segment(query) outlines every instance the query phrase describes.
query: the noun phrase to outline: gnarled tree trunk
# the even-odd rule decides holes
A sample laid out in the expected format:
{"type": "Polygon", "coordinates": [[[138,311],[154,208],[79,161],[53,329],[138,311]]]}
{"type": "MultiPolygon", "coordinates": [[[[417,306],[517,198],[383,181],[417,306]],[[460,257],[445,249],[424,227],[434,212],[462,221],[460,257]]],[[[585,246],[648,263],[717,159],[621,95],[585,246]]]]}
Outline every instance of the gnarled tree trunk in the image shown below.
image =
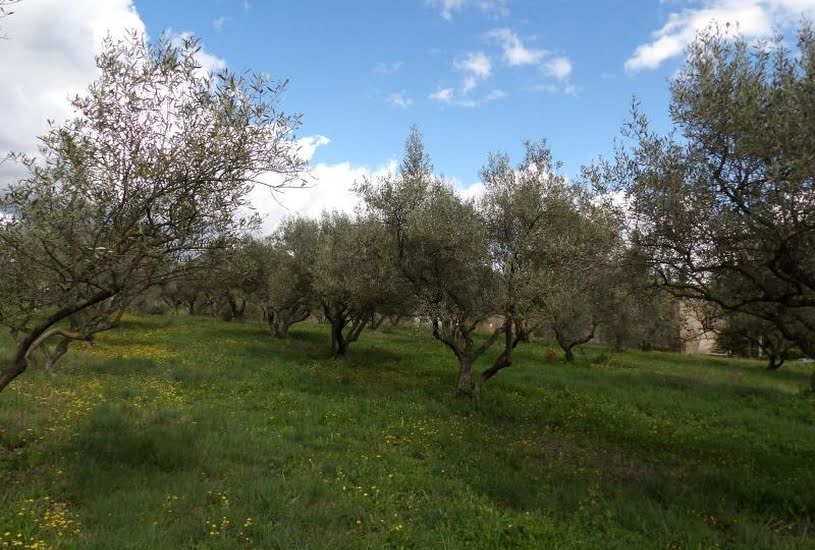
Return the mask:
{"type": "Polygon", "coordinates": [[[285,309],[276,311],[271,309],[265,309],[264,314],[269,325],[272,333],[275,338],[283,339],[288,338],[289,329],[292,325],[306,320],[310,316],[310,311],[306,310],[299,310],[285,309]]]}
{"type": "Polygon", "coordinates": [[[471,372],[472,368],[472,358],[465,356],[461,356],[459,359],[459,371],[456,392],[458,395],[473,396],[476,394],[477,389],[472,380],[471,372]]]}
{"type": "Polygon", "coordinates": [[[564,334],[557,327],[553,327],[556,339],[559,345],[564,352],[566,362],[574,362],[574,356],[573,349],[577,346],[585,344],[593,339],[597,328],[597,323],[593,322],[590,332],[582,336],[574,337],[570,338],[564,334]]]}
{"type": "Polygon", "coordinates": [[[71,315],[103,301],[116,294],[115,290],[104,290],[89,298],[60,308],[31,329],[18,343],[13,356],[5,368],[0,371],[0,391],[6,388],[14,379],[25,371],[28,365],[28,358],[31,351],[53,334],[57,334],[62,331],[51,328],[56,324],[71,315]]]}
{"type": "Polygon", "coordinates": [[[345,356],[351,343],[355,342],[359,337],[361,333],[369,322],[370,314],[353,314],[347,306],[336,306],[332,307],[324,304],[323,309],[325,315],[331,326],[331,359],[338,359],[345,356]]]}

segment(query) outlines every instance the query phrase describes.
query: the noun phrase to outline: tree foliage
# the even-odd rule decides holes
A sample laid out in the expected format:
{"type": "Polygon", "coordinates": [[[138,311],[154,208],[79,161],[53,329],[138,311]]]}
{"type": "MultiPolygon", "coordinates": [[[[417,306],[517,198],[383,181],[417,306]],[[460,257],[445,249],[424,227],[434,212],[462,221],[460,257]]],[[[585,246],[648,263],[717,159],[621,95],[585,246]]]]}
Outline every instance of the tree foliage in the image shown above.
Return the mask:
{"type": "Polygon", "coordinates": [[[193,39],[177,45],[165,39],[152,45],[139,35],[120,42],[107,41],[97,63],[101,74],[85,94],[73,99],[74,119],[53,127],[42,137],[39,157],[16,156],[28,170],[28,176],[12,185],[0,202],[5,219],[0,229],[0,284],[5,298],[0,306],[0,320],[18,336],[15,355],[0,375],[0,390],[25,370],[32,347],[53,335],[68,335],[57,323],[86,309],[173,279],[182,261],[230,241],[247,223],[237,215],[245,195],[261,174],[271,172],[282,174],[287,185],[303,168],[291,135],[299,120],[279,112],[277,104],[284,85],[262,76],[235,75],[225,71],[214,76],[203,74],[196,58],[200,48],[193,39]]]}
{"type": "Polygon", "coordinates": [[[331,327],[331,354],[335,359],[344,356],[352,342],[356,341],[377,310],[384,307],[392,307],[404,298],[400,286],[400,279],[380,226],[368,218],[357,218],[336,212],[325,212],[322,217],[319,227],[316,259],[314,264],[313,279],[314,295],[331,327]]]}
{"type": "Polygon", "coordinates": [[[807,24],[800,29],[796,51],[789,50],[781,39],[754,47],[741,37],[733,37],[715,28],[701,34],[688,50],[685,65],[672,83],[671,114],[677,133],[665,136],[653,132],[637,107],[624,135],[633,140],[633,147],[619,150],[616,166],[605,174],[628,199],[631,241],[644,251],[661,285],[678,297],[710,301],[723,309],[763,319],[809,354],[815,354],[815,208],[813,132],[815,125],[815,36],[807,24]]]}

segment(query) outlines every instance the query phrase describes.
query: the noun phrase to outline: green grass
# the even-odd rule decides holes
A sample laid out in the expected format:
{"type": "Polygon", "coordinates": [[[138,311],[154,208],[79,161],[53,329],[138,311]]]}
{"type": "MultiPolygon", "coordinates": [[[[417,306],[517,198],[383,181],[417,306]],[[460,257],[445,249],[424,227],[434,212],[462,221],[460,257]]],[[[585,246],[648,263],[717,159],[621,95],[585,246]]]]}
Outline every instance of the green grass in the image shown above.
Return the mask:
{"type": "Polygon", "coordinates": [[[582,350],[573,366],[552,359],[552,349],[541,343],[519,348],[515,366],[497,375],[475,401],[453,397],[456,370],[451,353],[424,334],[405,328],[385,334],[366,332],[345,361],[327,361],[327,327],[305,324],[293,329],[290,342],[275,342],[261,326],[185,318],[145,317],[128,320],[121,329],[104,335],[92,349],[78,345],[56,375],[30,370],[0,394],[0,541],[68,548],[680,548],[814,548],[815,536],[815,399],[805,394],[809,374],[802,364],[768,374],[755,362],[654,353],[609,354],[599,347],[582,350]]]}

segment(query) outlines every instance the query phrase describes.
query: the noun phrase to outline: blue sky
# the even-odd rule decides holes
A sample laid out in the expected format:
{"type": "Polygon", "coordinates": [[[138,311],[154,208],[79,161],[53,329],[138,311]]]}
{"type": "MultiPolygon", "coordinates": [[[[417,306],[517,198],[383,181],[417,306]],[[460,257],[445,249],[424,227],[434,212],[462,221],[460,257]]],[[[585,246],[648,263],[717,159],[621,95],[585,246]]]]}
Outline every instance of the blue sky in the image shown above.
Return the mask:
{"type": "Polygon", "coordinates": [[[625,69],[626,60],[663,25],[676,5],[653,0],[580,2],[568,0],[495,2],[486,10],[484,2],[463,2],[460,8],[445,10],[443,2],[405,1],[305,1],[299,2],[223,0],[181,1],[136,0],[136,7],[151,35],[167,29],[192,32],[203,39],[206,49],[237,70],[250,68],[290,79],[285,108],[304,113],[301,135],[325,135],[332,141],[317,151],[314,161],[329,163],[347,161],[355,165],[375,166],[399,155],[410,124],[419,124],[437,170],[467,185],[475,181],[490,151],[520,152],[522,139],[547,138],[569,176],[597,155],[607,152],[627,113],[632,95],[636,93],[656,122],[664,122],[667,103],[667,80],[678,64],[674,58],[654,70],[632,72],[625,69]]]}
{"type": "MultiPolygon", "coordinates": [[[[490,152],[503,151],[519,158],[523,140],[547,138],[555,156],[564,163],[563,173],[570,177],[599,155],[609,154],[622,122],[626,120],[632,96],[636,95],[657,128],[667,129],[668,81],[680,65],[684,46],[713,22],[735,24],[749,40],[767,38],[777,29],[788,34],[804,16],[815,20],[815,0],[353,0],[24,0],[15,6],[15,15],[3,19],[0,46],[4,83],[0,88],[0,151],[36,151],[36,137],[44,131],[48,119],[59,121],[70,115],[69,97],[84,90],[99,74],[93,60],[105,35],[121,36],[129,28],[152,35],[194,33],[203,40],[202,64],[210,68],[226,65],[236,71],[252,69],[290,80],[284,108],[303,113],[302,152],[310,161],[313,187],[273,198],[265,188],[253,190],[248,199],[270,229],[287,214],[318,216],[323,209],[352,210],[357,200],[352,188],[356,180],[384,175],[399,158],[411,123],[419,124],[437,171],[454,180],[466,196],[479,193],[478,174],[490,152]]],[[[20,175],[20,166],[0,163],[0,187],[20,175]]]]}

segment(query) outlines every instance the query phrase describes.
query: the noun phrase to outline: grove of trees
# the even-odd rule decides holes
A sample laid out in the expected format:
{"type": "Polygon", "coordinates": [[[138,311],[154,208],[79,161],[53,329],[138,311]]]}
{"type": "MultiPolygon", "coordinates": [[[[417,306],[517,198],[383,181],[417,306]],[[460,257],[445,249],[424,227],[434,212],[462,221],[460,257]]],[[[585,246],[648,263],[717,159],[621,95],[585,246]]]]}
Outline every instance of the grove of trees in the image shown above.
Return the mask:
{"type": "Polygon", "coordinates": [[[679,339],[678,299],[704,304],[734,349],[748,341],[762,347],[771,368],[779,368],[793,345],[815,357],[815,110],[815,35],[805,24],[793,51],[780,41],[757,46],[713,29],[699,35],[671,86],[674,133],[657,135],[636,105],[614,158],[598,161],[573,179],[565,177],[545,141],[525,143],[523,157],[515,163],[504,153],[491,155],[480,173],[484,191],[478,198],[464,198],[451,183],[436,174],[417,127],[411,128],[399,170],[382,178],[357,182],[359,205],[354,213],[326,212],[317,220],[295,217],[285,220],[271,235],[258,236],[252,216],[244,216],[247,192],[269,173],[281,175],[279,188],[297,185],[305,167],[293,136],[300,119],[278,110],[283,84],[259,75],[203,74],[196,60],[196,41],[150,43],[136,34],[123,42],[108,41],[97,61],[101,77],[73,102],[75,118],[50,128],[36,157],[14,156],[29,172],[0,198],[3,221],[0,225],[0,321],[14,335],[15,354],[0,371],[0,391],[35,361],[43,360],[50,370],[72,343],[113,327],[126,309],[150,299],[169,311],[216,315],[228,322],[253,317],[268,324],[272,337],[287,338],[292,325],[313,317],[330,325],[330,356],[339,359],[351,352],[352,343],[387,319],[427,323],[427,334],[449,350],[457,369],[456,392],[467,396],[513,363],[513,350],[536,337],[551,337],[571,362],[578,346],[599,338],[617,349],[629,346],[675,348],[679,339]]]}

